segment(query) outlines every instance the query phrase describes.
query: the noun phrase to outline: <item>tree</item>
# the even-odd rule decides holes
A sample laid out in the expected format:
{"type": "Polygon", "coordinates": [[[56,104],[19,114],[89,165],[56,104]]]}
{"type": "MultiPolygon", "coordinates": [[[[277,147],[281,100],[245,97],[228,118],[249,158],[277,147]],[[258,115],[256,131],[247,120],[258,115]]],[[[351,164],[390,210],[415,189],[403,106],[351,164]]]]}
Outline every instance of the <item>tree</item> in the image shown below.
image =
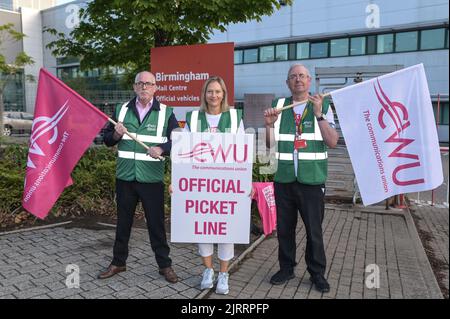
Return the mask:
{"type": "MultiPolygon", "coordinates": [[[[3,135],[3,116],[4,108],[3,97],[6,86],[9,81],[17,74],[22,71],[25,66],[33,64],[34,62],[31,57],[24,52],[19,52],[14,59],[14,62],[8,64],[7,58],[1,53],[3,44],[9,42],[16,42],[22,40],[26,35],[13,29],[14,25],[11,23],[8,24],[0,25],[0,95],[0,124],[1,132],[0,136],[3,135]]],[[[34,76],[28,75],[26,77],[27,80],[34,80],[34,76]]]]}
{"type": "MultiPolygon", "coordinates": [[[[251,20],[261,21],[261,16],[272,14],[275,10],[280,8],[280,2],[276,0],[175,0],[171,1],[151,0],[134,0],[130,1],[118,0],[95,0],[88,3],[86,8],[80,10],[80,24],[72,31],[68,37],[54,29],[45,30],[56,36],[56,40],[50,43],[47,47],[53,50],[53,54],[60,56],[76,56],[81,58],[80,65],[82,69],[113,66],[124,68],[129,74],[133,74],[138,70],[148,69],[150,61],[150,48],[162,46],[194,44],[207,42],[211,34],[216,29],[224,32],[230,23],[245,22],[251,20]]],[[[291,4],[293,0],[287,0],[283,3],[291,4]]]]}

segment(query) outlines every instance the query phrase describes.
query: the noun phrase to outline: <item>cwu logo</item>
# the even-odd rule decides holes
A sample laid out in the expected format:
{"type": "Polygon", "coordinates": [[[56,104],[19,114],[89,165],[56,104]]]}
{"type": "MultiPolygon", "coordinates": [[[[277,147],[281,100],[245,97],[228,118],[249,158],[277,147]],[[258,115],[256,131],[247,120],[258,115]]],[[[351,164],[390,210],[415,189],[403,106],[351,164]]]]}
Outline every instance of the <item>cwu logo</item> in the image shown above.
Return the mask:
{"type": "Polygon", "coordinates": [[[421,166],[420,160],[418,154],[409,153],[404,150],[408,145],[414,143],[415,139],[402,137],[406,130],[410,127],[411,123],[409,119],[408,109],[400,102],[391,101],[382,88],[379,81],[377,79],[378,88],[374,83],[374,89],[378,100],[382,107],[379,112],[378,117],[378,122],[382,130],[388,129],[392,129],[393,131],[391,135],[383,142],[388,143],[395,143],[396,148],[388,155],[389,158],[406,159],[413,160],[410,163],[402,164],[396,166],[392,173],[392,180],[396,185],[405,186],[424,183],[426,181],[422,178],[407,180],[400,180],[399,176],[401,171],[421,166]],[[390,119],[393,125],[386,125],[385,118],[390,119]]]}
{"type": "Polygon", "coordinates": [[[45,143],[40,141],[41,137],[48,132],[51,132],[51,138],[46,141],[50,146],[57,140],[58,134],[58,129],[57,125],[63,117],[69,108],[67,100],[61,108],[51,117],[41,116],[34,119],[32,126],[32,133],[30,137],[30,142],[29,153],[27,161],[27,167],[34,169],[37,167],[32,160],[29,154],[34,154],[38,156],[45,156],[45,154],[42,150],[38,143],[38,142],[45,143]]]}
{"type": "Polygon", "coordinates": [[[220,145],[215,149],[210,143],[202,142],[195,145],[190,152],[178,154],[180,158],[191,158],[195,161],[202,163],[209,161],[215,162],[213,163],[221,162],[225,163],[231,160],[237,163],[243,163],[247,161],[248,157],[248,145],[244,145],[244,150],[240,153],[236,144],[230,144],[226,150],[220,145]]]}

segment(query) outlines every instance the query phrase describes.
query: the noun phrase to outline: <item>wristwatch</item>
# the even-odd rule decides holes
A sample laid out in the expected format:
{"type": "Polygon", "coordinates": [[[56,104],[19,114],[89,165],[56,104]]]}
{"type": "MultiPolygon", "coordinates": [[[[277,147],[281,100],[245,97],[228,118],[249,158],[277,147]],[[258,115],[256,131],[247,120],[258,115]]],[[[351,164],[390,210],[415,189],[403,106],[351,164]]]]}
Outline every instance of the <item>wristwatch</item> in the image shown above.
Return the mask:
{"type": "Polygon", "coordinates": [[[325,116],[323,113],[319,116],[321,117],[316,117],[316,118],[318,122],[324,120],[325,120],[325,116]]]}

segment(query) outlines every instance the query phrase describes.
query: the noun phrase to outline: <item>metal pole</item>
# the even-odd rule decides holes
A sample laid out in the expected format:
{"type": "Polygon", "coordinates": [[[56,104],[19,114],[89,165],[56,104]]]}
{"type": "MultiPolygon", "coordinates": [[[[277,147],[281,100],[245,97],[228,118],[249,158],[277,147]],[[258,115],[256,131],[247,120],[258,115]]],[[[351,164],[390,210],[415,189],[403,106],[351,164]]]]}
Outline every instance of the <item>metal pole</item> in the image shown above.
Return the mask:
{"type": "MultiPolygon", "coordinates": [[[[439,127],[440,111],[440,95],[438,92],[437,101],[437,108],[436,125],[438,129],[439,127]]],[[[431,202],[431,206],[434,206],[434,191],[433,189],[431,194],[432,196],[431,202]]]]}

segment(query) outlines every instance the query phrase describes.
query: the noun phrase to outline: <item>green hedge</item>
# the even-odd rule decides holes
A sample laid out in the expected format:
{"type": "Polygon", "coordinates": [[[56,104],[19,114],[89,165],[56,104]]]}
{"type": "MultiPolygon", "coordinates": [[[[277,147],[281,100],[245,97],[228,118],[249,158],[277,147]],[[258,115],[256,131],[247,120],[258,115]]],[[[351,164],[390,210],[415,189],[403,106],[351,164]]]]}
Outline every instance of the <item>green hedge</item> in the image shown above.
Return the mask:
{"type": "MultiPolygon", "coordinates": [[[[84,212],[90,212],[103,215],[111,213],[115,209],[114,200],[115,170],[115,164],[116,156],[113,150],[102,146],[90,149],[86,152],[77,165],[72,173],[72,177],[74,184],[66,189],[61,195],[52,210],[53,214],[59,216],[71,213],[77,215],[84,212]]],[[[8,213],[16,210],[21,207],[21,202],[28,149],[26,147],[17,145],[10,145],[1,151],[0,156],[0,213],[8,213]]]]}
{"type": "MultiPolygon", "coordinates": [[[[88,150],[81,159],[72,173],[73,185],[69,187],[62,193],[51,212],[55,216],[73,216],[82,215],[86,213],[98,215],[115,215],[115,176],[116,154],[115,148],[108,148],[104,146],[98,146],[88,150]]],[[[28,149],[27,147],[18,145],[9,145],[0,150],[0,214],[8,214],[21,209],[21,202],[28,149]]],[[[165,204],[166,214],[170,214],[170,198],[167,187],[170,183],[170,159],[166,164],[165,185],[166,183],[165,204]]],[[[263,164],[255,163],[253,169],[253,181],[272,181],[272,175],[261,175],[258,170],[263,164]]],[[[253,214],[257,213],[253,207],[253,214]]],[[[137,213],[141,212],[140,206],[137,213]]]]}

